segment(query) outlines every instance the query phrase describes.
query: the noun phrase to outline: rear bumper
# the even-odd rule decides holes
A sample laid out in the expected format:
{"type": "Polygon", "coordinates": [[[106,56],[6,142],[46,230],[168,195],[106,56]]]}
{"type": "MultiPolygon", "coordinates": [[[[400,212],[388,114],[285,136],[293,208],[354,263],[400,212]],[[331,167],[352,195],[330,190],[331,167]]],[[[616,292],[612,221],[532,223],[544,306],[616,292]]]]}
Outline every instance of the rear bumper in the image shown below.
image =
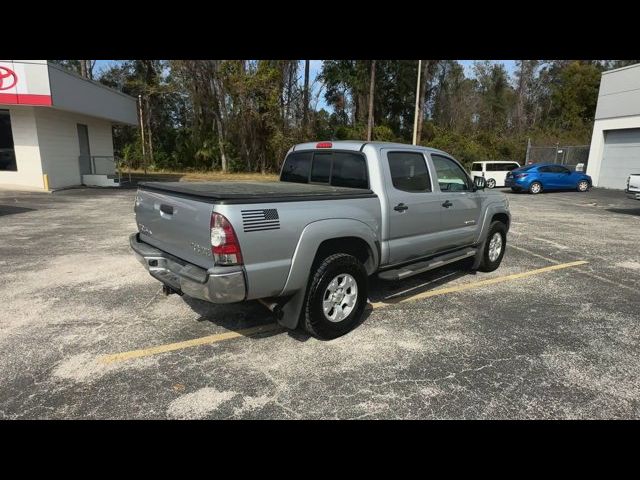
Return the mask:
{"type": "Polygon", "coordinates": [[[217,267],[207,270],[179,259],[148,244],[140,241],[137,233],[130,235],[130,245],[136,257],[152,276],[166,285],[191,297],[200,299],[214,303],[233,303],[243,301],[246,297],[246,285],[243,267],[217,267]]]}
{"type": "Polygon", "coordinates": [[[626,193],[628,198],[633,199],[640,200],[640,192],[636,191],[632,191],[628,189],[626,189],[625,192],[626,193]]]}
{"type": "Polygon", "coordinates": [[[528,188],[527,185],[526,179],[523,178],[519,179],[514,179],[513,177],[509,178],[509,177],[505,179],[505,187],[518,188],[519,188],[523,189],[528,188]]]}

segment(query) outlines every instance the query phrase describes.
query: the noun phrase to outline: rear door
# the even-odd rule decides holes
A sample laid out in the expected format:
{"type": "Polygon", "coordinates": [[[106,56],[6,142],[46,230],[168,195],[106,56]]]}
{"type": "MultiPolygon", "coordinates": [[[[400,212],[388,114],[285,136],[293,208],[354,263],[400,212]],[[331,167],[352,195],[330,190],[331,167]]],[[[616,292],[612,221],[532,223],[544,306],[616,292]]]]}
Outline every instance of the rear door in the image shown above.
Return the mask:
{"type": "Polygon", "coordinates": [[[441,221],[447,248],[454,248],[472,244],[475,240],[480,214],[480,201],[478,193],[473,191],[473,185],[471,180],[460,164],[451,158],[440,154],[431,153],[431,159],[435,172],[440,193],[439,198],[442,216],[441,221]]]}
{"type": "Polygon", "coordinates": [[[544,189],[552,189],[557,188],[557,178],[556,173],[554,173],[551,166],[542,166],[538,168],[538,179],[542,184],[544,189]]]}
{"type": "Polygon", "coordinates": [[[441,228],[441,203],[438,193],[434,191],[433,176],[425,156],[421,151],[382,149],[382,169],[386,178],[385,185],[388,200],[387,209],[389,230],[387,236],[389,240],[389,263],[398,263],[434,253],[442,247],[441,228]]]}

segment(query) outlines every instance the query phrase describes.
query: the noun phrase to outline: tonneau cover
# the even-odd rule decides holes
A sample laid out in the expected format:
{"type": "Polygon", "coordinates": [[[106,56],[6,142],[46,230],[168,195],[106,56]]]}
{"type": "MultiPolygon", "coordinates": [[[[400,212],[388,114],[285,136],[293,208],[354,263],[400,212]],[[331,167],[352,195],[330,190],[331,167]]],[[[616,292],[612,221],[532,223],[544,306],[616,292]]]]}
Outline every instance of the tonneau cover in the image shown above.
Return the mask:
{"type": "Polygon", "coordinates": [[[307,184],[287,182],[237,182],[141,182],[138,186],[144,189],[164,191],[179,194],[206,198],[224,203],[239,203],[244,202],[248,203],[276,201],[312,200],[338,198],[359,198],[376,196],[371,190],[313,184],[307,184]]]}

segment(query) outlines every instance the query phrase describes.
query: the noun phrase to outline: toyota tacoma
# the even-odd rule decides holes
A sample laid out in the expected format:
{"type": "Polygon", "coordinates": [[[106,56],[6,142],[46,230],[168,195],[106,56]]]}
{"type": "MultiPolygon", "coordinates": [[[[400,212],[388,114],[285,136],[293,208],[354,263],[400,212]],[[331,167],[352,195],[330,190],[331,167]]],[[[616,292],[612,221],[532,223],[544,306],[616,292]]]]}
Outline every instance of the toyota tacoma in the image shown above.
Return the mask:
{"type": "Polygon", "coordinates": [[[385,281],[397,281],[451,263],[474,257],[472,269],[494,271],[503,259],[510,222],[509,202],[501,192],[484,190],[484,178],[471,178],[459,162],[445,152],[431,148],[381,142],[337,141],[298,144],[287,152],[278,182],[141,182],[134,202],[138,231],[130,236],[130,246],[149,273],[162,283],[165,294],[178,293],[215,303],[231,303],[257,299],[272,311],[280,324],[291,329],[301,327],[318,338],[329,339],[345,334],[359,323],[368,299],[368,278],[374,275],[385,281]]]}

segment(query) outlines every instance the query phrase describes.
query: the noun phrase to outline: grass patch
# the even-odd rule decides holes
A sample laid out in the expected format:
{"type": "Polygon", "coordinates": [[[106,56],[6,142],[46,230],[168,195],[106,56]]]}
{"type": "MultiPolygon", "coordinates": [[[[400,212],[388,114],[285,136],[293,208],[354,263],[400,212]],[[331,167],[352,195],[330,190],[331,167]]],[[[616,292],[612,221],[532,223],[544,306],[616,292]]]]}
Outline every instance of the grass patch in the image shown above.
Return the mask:
{"type": "MultiPolygon", "coordinates": [[[[143,170],[131,170],[132,179],[139,181],[145,180],[150,181],[255,181],[277,181],[279,177],[274,174],[248,173],[224,173],[215,171],[205,172],[185,172],[166,170],[149,172],[145,175],[143,170]]],[[[128,175],[128,171],[124,170],[121,175],[126,179],[128,175]]]]}

